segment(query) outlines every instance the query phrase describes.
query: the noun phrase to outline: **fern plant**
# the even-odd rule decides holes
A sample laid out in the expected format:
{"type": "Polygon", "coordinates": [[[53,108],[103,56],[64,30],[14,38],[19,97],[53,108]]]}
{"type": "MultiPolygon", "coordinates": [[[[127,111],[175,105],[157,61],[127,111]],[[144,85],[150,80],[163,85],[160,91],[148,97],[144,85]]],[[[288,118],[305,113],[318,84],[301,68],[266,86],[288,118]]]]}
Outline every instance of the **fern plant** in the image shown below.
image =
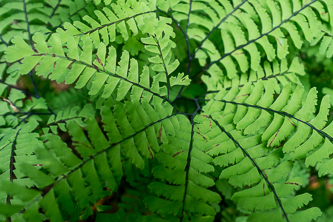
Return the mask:
{"type": "Polygon", "coordinates": [[[331,176],[333,172],[333,125],[328,119],[331,101],[328,94],[317,101],[317,89],[311,86],[301,55],[303,43],[325,55],[332,56],[332,0],[191,0],[93,0],[3,0],[0,4],[0,126],[0,220],[5,221],[76,221],[95,216],[97,221],[315,221],[323,214],[318,207],[306,207],[312,199],[311,193],[297,191],[307,182],[307,170],[313,168],[319,176],[331,176]],[[99,204],[104,197],[117,198],[116,204],[99,204]],[[54,83],[68,85],[65,91],[60,90],[54,83]],[[229,206],[234,206],[235,212],[231,213],[229,206]]]}

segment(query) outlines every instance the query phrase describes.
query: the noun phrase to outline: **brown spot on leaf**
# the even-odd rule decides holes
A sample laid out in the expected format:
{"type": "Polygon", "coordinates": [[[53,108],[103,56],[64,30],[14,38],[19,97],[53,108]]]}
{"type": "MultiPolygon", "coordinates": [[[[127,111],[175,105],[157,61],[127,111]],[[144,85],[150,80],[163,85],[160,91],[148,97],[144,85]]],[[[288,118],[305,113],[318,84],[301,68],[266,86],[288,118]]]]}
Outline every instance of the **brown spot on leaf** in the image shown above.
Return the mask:
{"type": "Polygon", "coordinates": [[[277,136],[278,132],[279,134],[280,128],[275,134],[275,135],[271,142],[270,141],[269,148],[277,136]]]}
{"type": "Polygon", "coordinates": [[[280,45],[281,47],[282,45],[282,44],[280,40],[281,39],[275,38],[280,45]]]}
{"type": "Polygon", "coordinates": [[[200,129],[197,125],[196,123],[195,125],[197,129],[199,133],[200,131],[200,129]]]}
{"type": "Polygon", "coordinates": [[[206,153],[215,148],[219,146],[221,144],[216,144],[216,145],[209,149],[204,152],[206,153]]]}
{"type": "Polygon", "coordinates": [[[209,116],[205,115],[199,115],[206,118],[209,118],[209,116]]]}
{"type": "Polygon", "coordinates": [[[71,69],[71,65],[75,62],[71,62],[68,66],[67,69],[71,69]]]}
{"type": "Polygon", "coordinates": [[[163,128],[162,123],[159,130],[158,138],[161,142],[162,132],[163,132],[163,128]]]}
{"type": "Polygon", "coordinates": [[[184,152],[184,150],[178,152],[174,154],[173,153],[173,157],[174,157],[184,152]]]}
{"type": "Polygon", "coordinates": [[[99,57],[96,55],[96,59],[99,64],[101,64],[101,65],[103,68],[104,70],[104,66],[99,57]]]}
{"type": "Polygon", "coordinates": [[[13,20],[11,23],[11,24],[16,25],[19,27],[21,28],[19,29],[26,29],[20,25],[16,20],[13,20]]]}
{"type": "Polygon", "coordinates": [[[234,100],[241,97],[248,96],[251,94],[242,94],[244,95],[240,95],[234,98],[233,100],[234,100]]]}
{"type": "Polygon", "coordinates": [[[204,140],[208,141],[208,139],[203,135],[199,132],[195,132],[198,134],[202,137],[204,138],[204,140]]]}
{"type": "Polygon", "coordinates": [[[79,141],[72,141],[74,142],[81,145],[90,149],[94,149],[92,147],[86,144],[79,141]]]}
{"type": "Polygon", "coordinates": [[[288,118],[287,119],[296,129],[296,125],[288,118]]]}
{"type": "Polygon", "coordinates": [[[237,52],[236,52],[231,55],[243,55],[245,53],[241,51],[237,52]]]}
{"type": "Polygon", "coordinates": [[[268,181],[268,176],[264,170],[263,171],[263,172],[265,175],[268,181]]]}
{"type": "Polygon", "coordinates": [[[283,184],[288,184],[293,185],[300,186],[300,184],[291,182],[286,182],[283,184]]]}
{"type": "Polygon", "coordinates": [[[149,145],[149,143],[147,143],[147,147],[149,152],[152,159],[154,158],[154,156],[149,145]]]}

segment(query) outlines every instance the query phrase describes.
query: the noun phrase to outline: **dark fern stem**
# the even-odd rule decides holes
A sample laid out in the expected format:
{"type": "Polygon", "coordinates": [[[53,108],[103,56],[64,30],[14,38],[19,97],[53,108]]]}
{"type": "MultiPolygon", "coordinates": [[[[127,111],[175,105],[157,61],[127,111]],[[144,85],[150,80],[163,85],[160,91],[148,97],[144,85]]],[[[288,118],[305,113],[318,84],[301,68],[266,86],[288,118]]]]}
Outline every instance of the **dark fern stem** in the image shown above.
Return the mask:
{"type": "Polygon", "coordinates": [[[156,38],[156,41],[158,48],[161,60],[162,60],[164,71],[165,69],[165,73],[167,84],[167,98],[169,102],[169,96],[170,84],[168,76],[169,76],[166,66],[162,52],[162,50],[159,42],[156,38]]]}
{"type": "Polygon", "coordinates": [[[194,123],[192,120],[191,127],[191,133],[190,142],[187,159],[186,162],[187,162],[184,171],[185,169],[186,174],[185,178],[185,182],[184,193],[182,201],[182,207],[180,221],[182,221],[184,216],[185,210],[185,202],[187,193],[188,181],[188,176],[190,168],[191,160],[191,154],[193,146],[193,142],[194,128],[194,123]]]}
{"type": "MultiPolygon", "coordinates": [[[[15,151],[15,147],[17,142],[17,138],[20,131],[19,129],[16,133],[14,140],[12,143],[11,149],[10,162],[10,181],[13,181],[15,178],[14,171],[15,167],[14,165],[15,159],[14,161],[15,151]]],[[[9,194],[7,194],[6,202],[7,204],[11,204],[11,198],[9,194]]],[[[7,217],[6,220],[6,222],[10,222],[12,221],[10,217],[7,217]]]]}
{"type": "MultiPolygon", "coordinates": [[[[58,0],[58,1],[56,5],[53,9],[51,15],[50,14],[49,19],[51,19],[55,14],[55,13],[60,5],[60,4],[62,0],[58,0]]],[[[49,23],[46,25],[48,29],[49,27],[50,29],[50,23],[49,23]]]]}
{"type": "MultiPolygon", "coordinates": [[[[30,24],[28,18],[28,13],[26,7],[26,1],[24,0],[22,0],[23,4],[23,6],[25,17],[26,22],[27,26],[27,31],[30,43],[31,48],[33,46],[32,35],[30,29],[30,24]]],[[[35,82],[33,78],[33,74],[31,70],[28,75],[29,75],[30,79],[34,89],[36,98],[40,98],[40,96],[36,86],[35,82]]]]}
{"type": "Polygon", "coordinates": [[[0,39],[3,44],[7,47],[8,47],[8,43],[4,40],[1,34],[0,35],[0,39]]]}

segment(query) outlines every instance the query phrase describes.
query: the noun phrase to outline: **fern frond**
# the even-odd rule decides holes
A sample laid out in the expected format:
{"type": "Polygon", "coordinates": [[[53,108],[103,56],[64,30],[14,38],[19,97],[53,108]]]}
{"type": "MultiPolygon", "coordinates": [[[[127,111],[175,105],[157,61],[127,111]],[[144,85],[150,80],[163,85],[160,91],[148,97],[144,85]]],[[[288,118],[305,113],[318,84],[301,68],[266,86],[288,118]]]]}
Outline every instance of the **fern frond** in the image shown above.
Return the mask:
{"type": "MultiPolygon", "coordinates": [[[[16,0],[12,1],[3,1],[0,12],[1,23],[0,26],[0,61],[6,61],[2,54],[11,43],[12,38],[16,36],[21,36],[22,38],[30,43],[30,47],[32,47],[32,35],[37,32],[50,33],[58,27],[59,27],[66,21],[72,21],[79,20],[84,15],[93,13],[91,12],[97,7],[89,1],[85,2],[84,0],[74,1],[60,1],[56,0],[52,1],[44,0],[46,1],[21,1],[16,0]]],[[[40,97],[34,82],[32,72],[29,72],[29,76],[34,87],[34,93],[28,92],[20,88],[15,86],[20,75],[18,75],[17,70],[18,63],[9,64],[1,63],[0,68],[2,75],[0,79],[1,87],[0,93],[3,94],[3,90],[7,87],[11,89],[16,89],[26,94],[36,98],[40,97]]]]}
{"type": "MultiPolygon", "coordinates": [[[[253,187],[235,193],[232,198],[242,209],[250,212],[257,211],[270,211],[277,208],[276,200],[285,217],[296,212],[296,209],[306,205],[312,198],[306,195],[293,197],[292,193],[293,189],[298,189],[301,183],[296,179],[286,177],[290,171],[292,166],[290,160],[306,158],[306,165],[314,165],[320,162],[327,162],[333,139],[330,134],[329,126],[325,129],[330,102],[328,97],[324,97],[319,113],[314,116],[317,99],[315,89],[310,90],[305,100],[302,103],[303,89],[300,85],[292,91],[290,85],[286,85],[274,101],[273,97],[274,89],[268,85],[273,80],[269,80],[265,88],[260,80],[253,85],[247,84],[240,90],[234,87],[229,91],[220,91],[213,100],[209,102],[204,110],[203,117],[211,116],[210,122],[212,135],[204,134],[208,141],[212,140],[211,148],[207,153],[215,157],[213,163],[223,167],[220,177],[228,179],[230,184],[236,187],[248,186],[253,187]],[[223,137],[213,139],[216,133],[213,129],[213,123],[224,133],[223,137]],[[315,149],[313,153],[309,150],[305,151],[301,146],[315,149]],[[289,204],[299,207],[289,208],[289,204]],[[259,204],[249,205],[255,201],[259,204]],[[276,147],[275,151],[268,147],[276,147]],[[286,188],[293,185],[293,188],[286,188]],[[318,138],[315,140],[311,137],[318,138]]],[[[248,220],[257,220],[270,216],[277,217],[281,215],[278,210],[262,215],[252,214],[248,220]]],[[[320,169],[320,175],[328,174],[328,163],[320,169]]],[[[313,209],[314,213],[312,220],[320,215],[320,211],[313,209]]],[[[298,214],[307,214],[306,211],[298,214]]]]}
{"type": "Polygon", "coordinates": [[[159,82],[167,82],[169,87],[176,85],[185,85],[189,84],[189,80],[180,73],[177,77],[168,77],[180,63],[176,60],[171,63],[172,54],[170,50],[172,46],[171,41],[167,35],[162,37],[163,30],[158,30],[156,43],[152,38],[142,38],[142,40],[147,46],[147,50],[159,54],[150,60],[157,64],[151,68],[161,73],[155,76],[151,87],[148,67],[144,66],[139,83],[138,66],[138,62],[134,59],[129,59],[129,53],[124,51],[119,62],[119,66],[116,69],[116,49],[112,46],[107,49],[104,43],[99,44],[96,55],[92,55],[93,46],[91,38],[88,36],[84,37],[81,41],[63,32],[57,33],[52,35],[49,41],[51,49],[49,49],[42,34],[38,33],[32,38],[36,43],[36,52],[31,49],[22,39],[18,37],[13,40],[15,46],[10,46],[6,52],[8,61],[16,61],[23,58],[20,70],[20,74],[26,74],[36,67],[36,74],[60,82],[65,80],[66,84],[73,84],[77,79],[76,88],[83,88],[89,81],[91,82],[89,94],[94,96],[103,88],[102,98],[109,98],[117,87],[117,101],[121,101],[132,87],[132,95],[139,99],[143,90],[149,93],[142,96],[149,100],[152,95],[161,97],[168,94],[168,88],[159,86],[159,82]],[[62,48],[64,43],[69,50],[65,52],[62,48]],[[81,50],[80,42],[83,45],[81,50]],[[50,62],[54,66],[49,66],[50,62]],[[22,53],[17,54],[18,50],[22,53]],[[80,41],[79,45],[76,41],[80,41]]]}
{"type": "MultiPolygon", "coordinates": [[[[316,30],[321,27],[321,23],[317,18],[315,14],[310,8],[311,5],[315,0],[302,5],[288,1],[270,1],[267,3],[260,1],[249,1],[245,0],[231,5],[228,1],[220,4],[215,1],[203,4],[208,11],[213,11],[203,19],[195,16],[195,11],[192,12],[189,23],[194,25],[192,31],[191,24],[188,33],[189,37],[200,43],[198,48],[192,53],[190,58],[197,58],[200,64],[205,67],[201,71],[207,71],[215,81],[222,76],[226,76],[230,79],[236,78],[241,73],[250,71],[257,72],[259,68],[264,69],[261,60],[264,59],[271,62],[275,59],[284,59],[288,53],[289,45],[284,33],[288,32],[296,48],[300,48],[303,41],[296,27],[300,27],[308,42],[315,37],[310,30],[312,29],[316,30]],[[210,32],[206,32],[199,28],[201,26],[207,27],[210,32]],[[212,34],[214,30],[220,30],[220,34],[214,34],[214,38],[212,34]],[[215,39],[218,39],[218,43],[214,43],[215,39]],[[307,20],[312,21],[307,24],[307,20]]],[[[183,10],[180,14],[179,21],[188,18],[182,14],[187,10],[183,10]]]]}
{"type": "Polygon", "coordinates": [[[183,219],[196,220],[205,219],[211,221],[216,213],[213,204],[218,202],[222,199],[218,194],[206,188],[214,186],[214,181],[206,174],[215,170],[211,164],[212,158],[203,152],[208,148],[202,140],[204,140],[199,130],[183,116],[179,116],[177,120],[181,123],[176,129],[176,135],[172,137],[168,137],[169,142],[161,146],[162,150],[157,155],[158,161],[162,164],[154,168],[152,172],[154,176],[157,180],[151,183],[149,187],[156,196],[147,197],[145,201],[150,210],[157,213],[162,216],[173,215],[183,219]]]}
{"type": "Polygon", "coordinates": [[[47,216],[52,220],[66,220],[70,218],[74,219],[81,215],[83,210],[89,208],[89,200],[94,203],[99,199],[110,193],[102,190],[106,186],[112,192],[117,190],[123,175],[122,169],[121,154],[127,157],[137,168],[143,168],[145,163],[144,158],[152,158],[160,148],[158,139],[164,143],[168,141],[167,135],[175,135],[174,124],[180,125],[175,118],[178,113],[172,114],[172,107],[166,103],[158,102],[155,98],[154,108],[147,103],[140,104],[135,101],[133,105],[129,102],[124,104],[118,103],[112,112],[107,106],[101,109],[105,129],[110,139],[107,139],[91,114],[91,108],[85,108],[80,113],[75,115],[76,109],[59,113],[48,122],[52,125],[54,120],[62,130],[67,130],[72,139],[76,154],[56,135],[51,134],[44,130],[44,138],[46,150],[43,146],[35,149],[38,165],[43,167],[44,172],[26,163],[21,163],[20,172],[33,180],[40,189],[49,187],[48,191],[42,194],[43,198],[39,197],[32,200],[26,205],[22,206],[21,210],[26,207],[28,208],[37,201],[39,206],[44,209],[47,216]],[[65,200],[67,206],[65,211],[54,211],[54,207],[61,209],[65,200]],[[81,118],[86,118],[84,126],[87,131],[87,136],[83,133],[81,118]],[[72,197],[64,194],[68,192],[72,193],[72,197]],[[135,107],[137,115],[132,112],[135,107]],[[59,122],[66,123],[59,126],[59,122]]]}
{"type": "Polygon", "coordinates": [[[25,162],[29,165],[33,165],[37,166],[38,162],[36,157],[34,154],[34,148],[43,148],[43,143],[38,139],[39,135],[31,132],[37,127],[38,123],[37,121],[29,121],[29,123],[4,131],[2,128],[0,136],[0,154],[1,158],[0,173],[0,204],[1,206],[0,215],[1,220],[5,220],[5,217],[9,217],[22,207],[17,207],[22,205],[31,198],[35,197],[40,192],[29,189],[37,184],[32,179],[26,178],[22,172],[23,166],[20,165],[21,162],[25,162]],[[24,194],[22,194],[21,185],[23,188],[24,194]],[[12,208],[8,206],[13,206],[12,208]]]}

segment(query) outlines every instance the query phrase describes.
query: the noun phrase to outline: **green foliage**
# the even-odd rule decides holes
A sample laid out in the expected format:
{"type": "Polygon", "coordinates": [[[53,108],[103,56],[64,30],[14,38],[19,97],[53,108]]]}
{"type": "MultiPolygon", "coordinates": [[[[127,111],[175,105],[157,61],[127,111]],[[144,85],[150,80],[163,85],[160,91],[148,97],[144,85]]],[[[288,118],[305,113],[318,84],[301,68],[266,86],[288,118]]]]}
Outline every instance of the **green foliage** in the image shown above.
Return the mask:
{"type": "Polygon", "coordinates": [[[332,211],[311,205],[312,195],[304,190],[308,183],[310,169],[320,177],[333,177],[333,124],[329,118],[331,89],[320,86],[319,100],[317,90],[309,80],[311,67],[304,58],[304,54],[316,57],[319,62],[325,57],[332,57],[333,3],[329,0],[155,0],[50,0],[37,0],[9,1],[5,0],[0,3],[0,221],[76,221],[95,217],[97,221],[311,221],[326,221],[332,211]],[[99,204],[106,197],[117,200],[112,204],[99,204]]]}

